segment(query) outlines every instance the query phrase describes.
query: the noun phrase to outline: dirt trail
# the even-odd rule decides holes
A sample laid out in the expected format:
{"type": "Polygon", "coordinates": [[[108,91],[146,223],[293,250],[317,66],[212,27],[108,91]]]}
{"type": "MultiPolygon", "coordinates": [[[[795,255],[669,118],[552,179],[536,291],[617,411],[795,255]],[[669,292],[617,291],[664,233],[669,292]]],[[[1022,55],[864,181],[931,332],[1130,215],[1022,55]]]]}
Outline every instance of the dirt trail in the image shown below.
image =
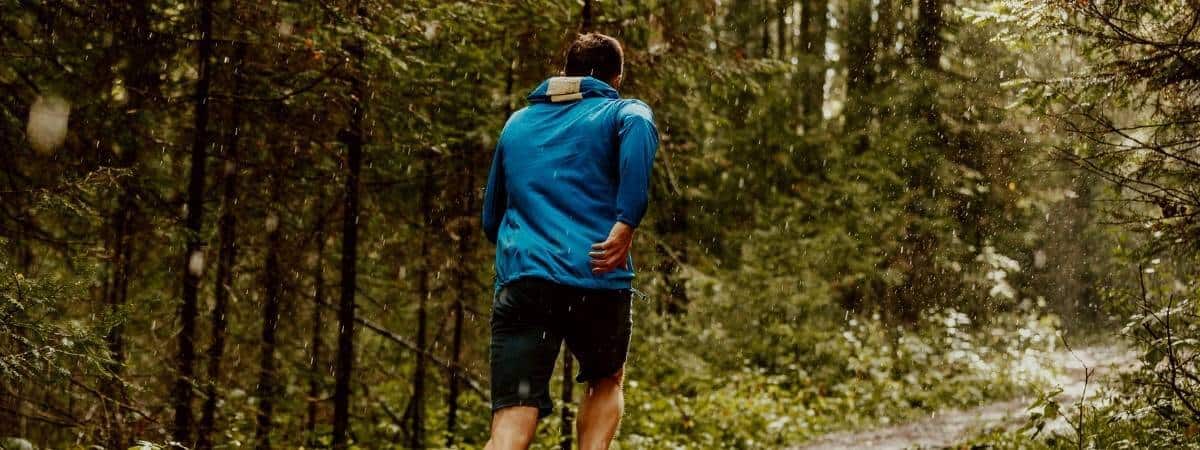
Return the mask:
{"type": "MultiPolygon", "coordinates": [[[[888,449],[941,448],[957,444],[970,437],[972,433],[985,428],[1020,426],[1026,418],[1026,410],[1032,401],[1027,397],[977,406],[969,409],[940,411],[926,418],[903,424],[861,431],[849,431],[827,434],[792,449],[797,450],[888,449]]],[[[1074,403],[1085,393],[1085,367],[1095,370],[1086,387],[1086,394],[1089,398],[1117,373],[1133,367],[1137,356],[1119,347],[1088,347],[1074,350],[1073,355],[1065,350],[1053,356],[1047,363],[1067,368],[1056,383],[1064,388],[1059,402],[1065,407],[1074,403]]],[[[1048,425],[1043,433],[1068,430],[1067,422],[1061,419],[1048,425]]]]}

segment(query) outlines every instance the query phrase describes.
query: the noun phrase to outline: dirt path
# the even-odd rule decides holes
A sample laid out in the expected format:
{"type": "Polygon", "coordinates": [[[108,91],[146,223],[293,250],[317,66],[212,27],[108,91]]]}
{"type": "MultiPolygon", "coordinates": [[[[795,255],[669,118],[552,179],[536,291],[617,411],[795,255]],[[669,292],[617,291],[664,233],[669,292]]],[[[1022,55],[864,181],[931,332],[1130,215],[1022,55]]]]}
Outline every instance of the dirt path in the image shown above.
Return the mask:
{"type": "MultiPolygon", "coordinates": [[[[956,444],[970,437],[972,432],[1000,426],[1018,426],[1025,420],[1027,407],[1032,403],[1028,397],[987,404],[968,409],[941,411],[927,418],[899,425],[860,431],[849,431],[827,434],[792,449],[799,450],[888,449],[942,448],[956,444]]],[[[1065,407],[1077,401],[1085,392],[1085,367],[1096,370],[1086,387],[1086,394],[1089,398],[1097,392],[1098,388],[1116,373],[1133,367],[1136,356],[1126,350],[1115,347],[1089,347],[1074,350],[1073,355],[1065,351],[1055,355],[1048,363],[1067,368],[1056,383],[1064,388],[1059,402],[1065,407]]],[[[1050,424],[1043,433],[1069,429],[1066,422],[1061,419],[1050,424]]]]}

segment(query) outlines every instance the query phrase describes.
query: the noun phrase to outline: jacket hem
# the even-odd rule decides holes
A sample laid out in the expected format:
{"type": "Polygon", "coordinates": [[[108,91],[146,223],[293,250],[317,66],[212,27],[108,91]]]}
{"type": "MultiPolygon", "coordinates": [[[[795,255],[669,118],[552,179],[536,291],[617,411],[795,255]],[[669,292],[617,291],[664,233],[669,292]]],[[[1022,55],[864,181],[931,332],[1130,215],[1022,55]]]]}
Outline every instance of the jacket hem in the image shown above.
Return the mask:
{"type": "Polygon", "coordinates": [[[524,278],[535,278],[548,281],[559,284],[578,288],[589,289],[602,289],[609,290],[632,289],[632,276],[628,279],[609,279],[595,278],[591,279],[567,278],[559,278],[545,273],[537,272],[524,272],[508,276],[502,279],[498,279],[495,287],[497,292],[502,288],[511,283],[524,278]]]}

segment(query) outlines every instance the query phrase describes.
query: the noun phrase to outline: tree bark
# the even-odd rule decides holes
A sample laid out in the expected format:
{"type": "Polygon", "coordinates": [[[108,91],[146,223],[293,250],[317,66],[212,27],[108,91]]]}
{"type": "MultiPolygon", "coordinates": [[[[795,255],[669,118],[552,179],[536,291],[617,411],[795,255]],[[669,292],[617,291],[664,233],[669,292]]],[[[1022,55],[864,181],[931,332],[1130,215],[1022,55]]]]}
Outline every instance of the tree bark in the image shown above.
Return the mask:
{"type": "Polygon", "coordinates": [[[875,82],[875,40],[872,34],[872,0],[850,0],[848,4],[847,21],[843,40],[847,58],[847,102],[845,132],[853,137],[855,153],[861,154],[869,148],[869,130],[872,113],[872,106],[869,98],[875,82]]]}
{"type": "Polygon", "coordinates": [[[770,19],[773,14],[772,4],[771,0],[762,0],[761,12],[758,20],[761,26],[761,47],[760,49],[762,58],[770,58],[771,19],[770,19]]]}
{"type": "Polygon", "coordinates": [[[572,408],[573,402],[573,392],[574,380],[572,375],[573,369],[573,358],[570,352],[564,344],[563,349],[563,360],[561,410],[560,450],[571,450],[573,439],[573,424],[574,412],[572,408]]]}
{"type": "MultiPolygon", "coordinates": [[[[237,201],[237,173],[239,169],[239,129],[242,123],[242,110],[240,102],[233,102],[230,120],[232,131],[228,134],[224,166],[222,172],[222,212],[218,224],[219,245],[218,264],[214,290],[214,306],[211,315],[211,344],[207,352],[207,381],[196,448],[203,450],[213,448],[212,434],[215,429],[216,411],[219,400],[219,389],[227,327],[227,310],[233,282],[233,269],[236,259],[236,216],[234,212],[237,201]]],[[[247,44],[239,43],[236,48],[234,58],[234,84],[233,91],[235,95],[243,91],[243,73],[247,44]]]]}
{"type": "Polygon", "coordinates": [[[463,326],[466,302],[475,291],[471,280],[473,271],[467,262],[472,261],[474,242],[472,238],[476,232],[470,219],[475,213],[474,168],[476,163],[473,152],[465,152],[466,156],[464,161],[466,182],[460,200],[462,206],[458,233],[459,237],[456,252],[460,261],[456,270],[456,299],[452,307],[453,324],[447,398],[447,447],[454,447],[458,433],[457,424],[458,400],[460,393],[459,369],[463,343],[463,326]]]}
{"type": "Polygon", "coordinates": [[[197,295],[204,263],[202,229],[206,157],[208,143],[209,93],[211,78],[211,58],[213,50],[212,25],[212,0],[202,0],[200,4],[198,56],[199,76],[196,87],[194,102],[195,111],[188,191],[186,223],[187,240],[183,269],[182,301],[179,307],[179,315],[181,326],[178,341],[177,375],[172,394],[172,403],[175,411],[172,435],[174,440],[190,447],[192,440],[192,408],[195,354],[195,327],[197,311],[197,295]]]}
{"type": "Polygon", "coordinates": [[[311,331],[310,354],[308,381],[309,385],[308,392],[307,412],[305,428],[309,446],[314,448],[319,445],[316,433],[316,429],[319,401],[322,389],[323,309],[320,305],[325,304],[324,252],[326,243],[326,218],[320,207],[325,203],[323,194],[317,204],[319,214],[316,227],[316,259],[314,271],[314,304],[311,314],[311,331]]]}
{"type": "Polygon", "coordinates": [[[918,21],[916,27],[916,44],[921,65],[927,69],[938,69],[942,50],[942,43],[940,34],[943,23],[942,10],[942,0],[918,0],[918,21]]]}
{"type": "MultiPolygon", "coordinates": [[[[431,295],[430,282],[430,240],[422,236],[420,243],[421,267],[418,279],[417,343],[417,357],[414,371],[412,404],[410,444],[411,448],[424,448],[425,397],[427,336],[427,303],[431,295]]],[[[432,163],[429,159],[434,156],[430,155],[424,162],[422,187],[420,199],[420,206],[422,218],[422,234],[426,236],[431,235],[433,230],[433,197],[435,188],[432,163]]]]}
{"type": "MultiPolygon", "coordinates": [[[[348,125],[340,137],[347,148],[345,188],[341,270],[341,288],[338,312],[338,330],[334,401],[334,418],[332,444],[335,449],[346,449],[349,443],[349,412],[354,355],[355,306],[359,207],[359,190],[363,148],[365,136],[363,130],[367,93],[365,79],[365,45],[361,38],[345,46],[354,66],[351,78],[351,117],[348,125]]],[[[365,25],[366,9],[355,1],[354,8],[359,25],[365,25]]]]}
{"type": "MultiPolygon", "coordinates": [[[[134,269],[132,261],[134,250],[133,239],[135,219],[138,215],[137,188],[129,177],[118,180],[119,198],[117,208],[112,213],[112,235],[109,252],[112,263],[104,295],[109,314],[119,316],[127,301],[130,276],[134,269]]],[[[158,73],[153,65],[129,64],[123,76],[127,84],[127,107],[139,115],[129,116],[127,139],[121,143],[121,153],[117,162],[118,167],[134,171],[138,159],[141,136],[139,132],[137,117],[145,112],[145,105],[151,104],[157,91],[158,73]]],[[[108,366],[109,378],[101,390],[106,398],[105,410],[113,412],[106,436],[109,447],[124,448],[130,443],[124,434],[124,421],[122,409],[117,404],[125,402],[127,395],[122,377],[125,362],[124,321],[122,317],[104,337],[112,363],[108,366]]],[[[153,33],[145,32],[151,29],[150,10],[144,1],[133,1],[117,12],[115,20],[126,19],[131,25],[123,33],[131,39],[124,46],[130,50],[129,58],[136,60],[148,60],[155,52],[158,43],[153,33]]]]}
{"type": "Polygon", "coordinates": [[[825,44],[827,39],[828,25],[827,15],[828,11],[828,0],[803,0],[801,4],[801,44],[800,53],[806,56],[806,69],[801,88],[802,93],[801,97],[804,117],[804,126],[806,133],[810,133],[821,125],[823,118],[823,112],[825,73],[825,44]]]}
{"type": "Polygon", "coordinates": [[[276,330],[278,325],[283,284],[280,262],[282,231],[282,223],[280,207],[282,200],[282,167],[285,163],[276,150],[271,162],[277,172],[270,175],[270,202],[272,210],[266,219],[267,241],[267,252],[264,271],[264,301],[262,313],[260,372],[256,390],[258,401],[256,416],[255,447],[258,450],[269,450],[271,446],[270,436],[273,426],[273,415],[274,401],[278,390],[276,384],[276,330]]]}
{"type": "Polygon", "coordinates": [[[791,11],[791,0],[775,0],[779,3],[776,6],[776,29],[777,33],[776,40],[776,58],[782,60],[787,60],[787,45],[791,29],[788,25],[786,20],[791,11]]]}
{"type": "Polygon", "coordinates": [[[593,5],[592,0],[584,0],[583,3],[581,13],[581,22],[580,33],[586,33],[591,32],[593,27],[593,5]]]}

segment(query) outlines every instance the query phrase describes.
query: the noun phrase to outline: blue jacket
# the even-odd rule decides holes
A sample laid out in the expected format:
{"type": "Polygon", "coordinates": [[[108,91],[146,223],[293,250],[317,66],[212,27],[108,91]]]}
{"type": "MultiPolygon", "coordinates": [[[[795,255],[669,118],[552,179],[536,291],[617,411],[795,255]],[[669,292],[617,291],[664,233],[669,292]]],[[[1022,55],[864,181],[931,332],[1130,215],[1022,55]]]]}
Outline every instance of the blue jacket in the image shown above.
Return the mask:
{"type": "Polygon", "coordinates": [[[526,97],[531,104],[511,115],[497,143],[485,193],[482,223],[488,239],[496,244],[496,289],[520,278],[535,277],[570,286],[599,289],[629,289],[634,273],[631,256],[625,266],[601,275],[591,274],[589,254],[592,244],[604,241],[616,220],[637,228],[645,212],[651,169],[659,139],[650,108],[642,101],[620,98],[616,89],[593,77],[554,77],[545,81],[526,97]]]}

